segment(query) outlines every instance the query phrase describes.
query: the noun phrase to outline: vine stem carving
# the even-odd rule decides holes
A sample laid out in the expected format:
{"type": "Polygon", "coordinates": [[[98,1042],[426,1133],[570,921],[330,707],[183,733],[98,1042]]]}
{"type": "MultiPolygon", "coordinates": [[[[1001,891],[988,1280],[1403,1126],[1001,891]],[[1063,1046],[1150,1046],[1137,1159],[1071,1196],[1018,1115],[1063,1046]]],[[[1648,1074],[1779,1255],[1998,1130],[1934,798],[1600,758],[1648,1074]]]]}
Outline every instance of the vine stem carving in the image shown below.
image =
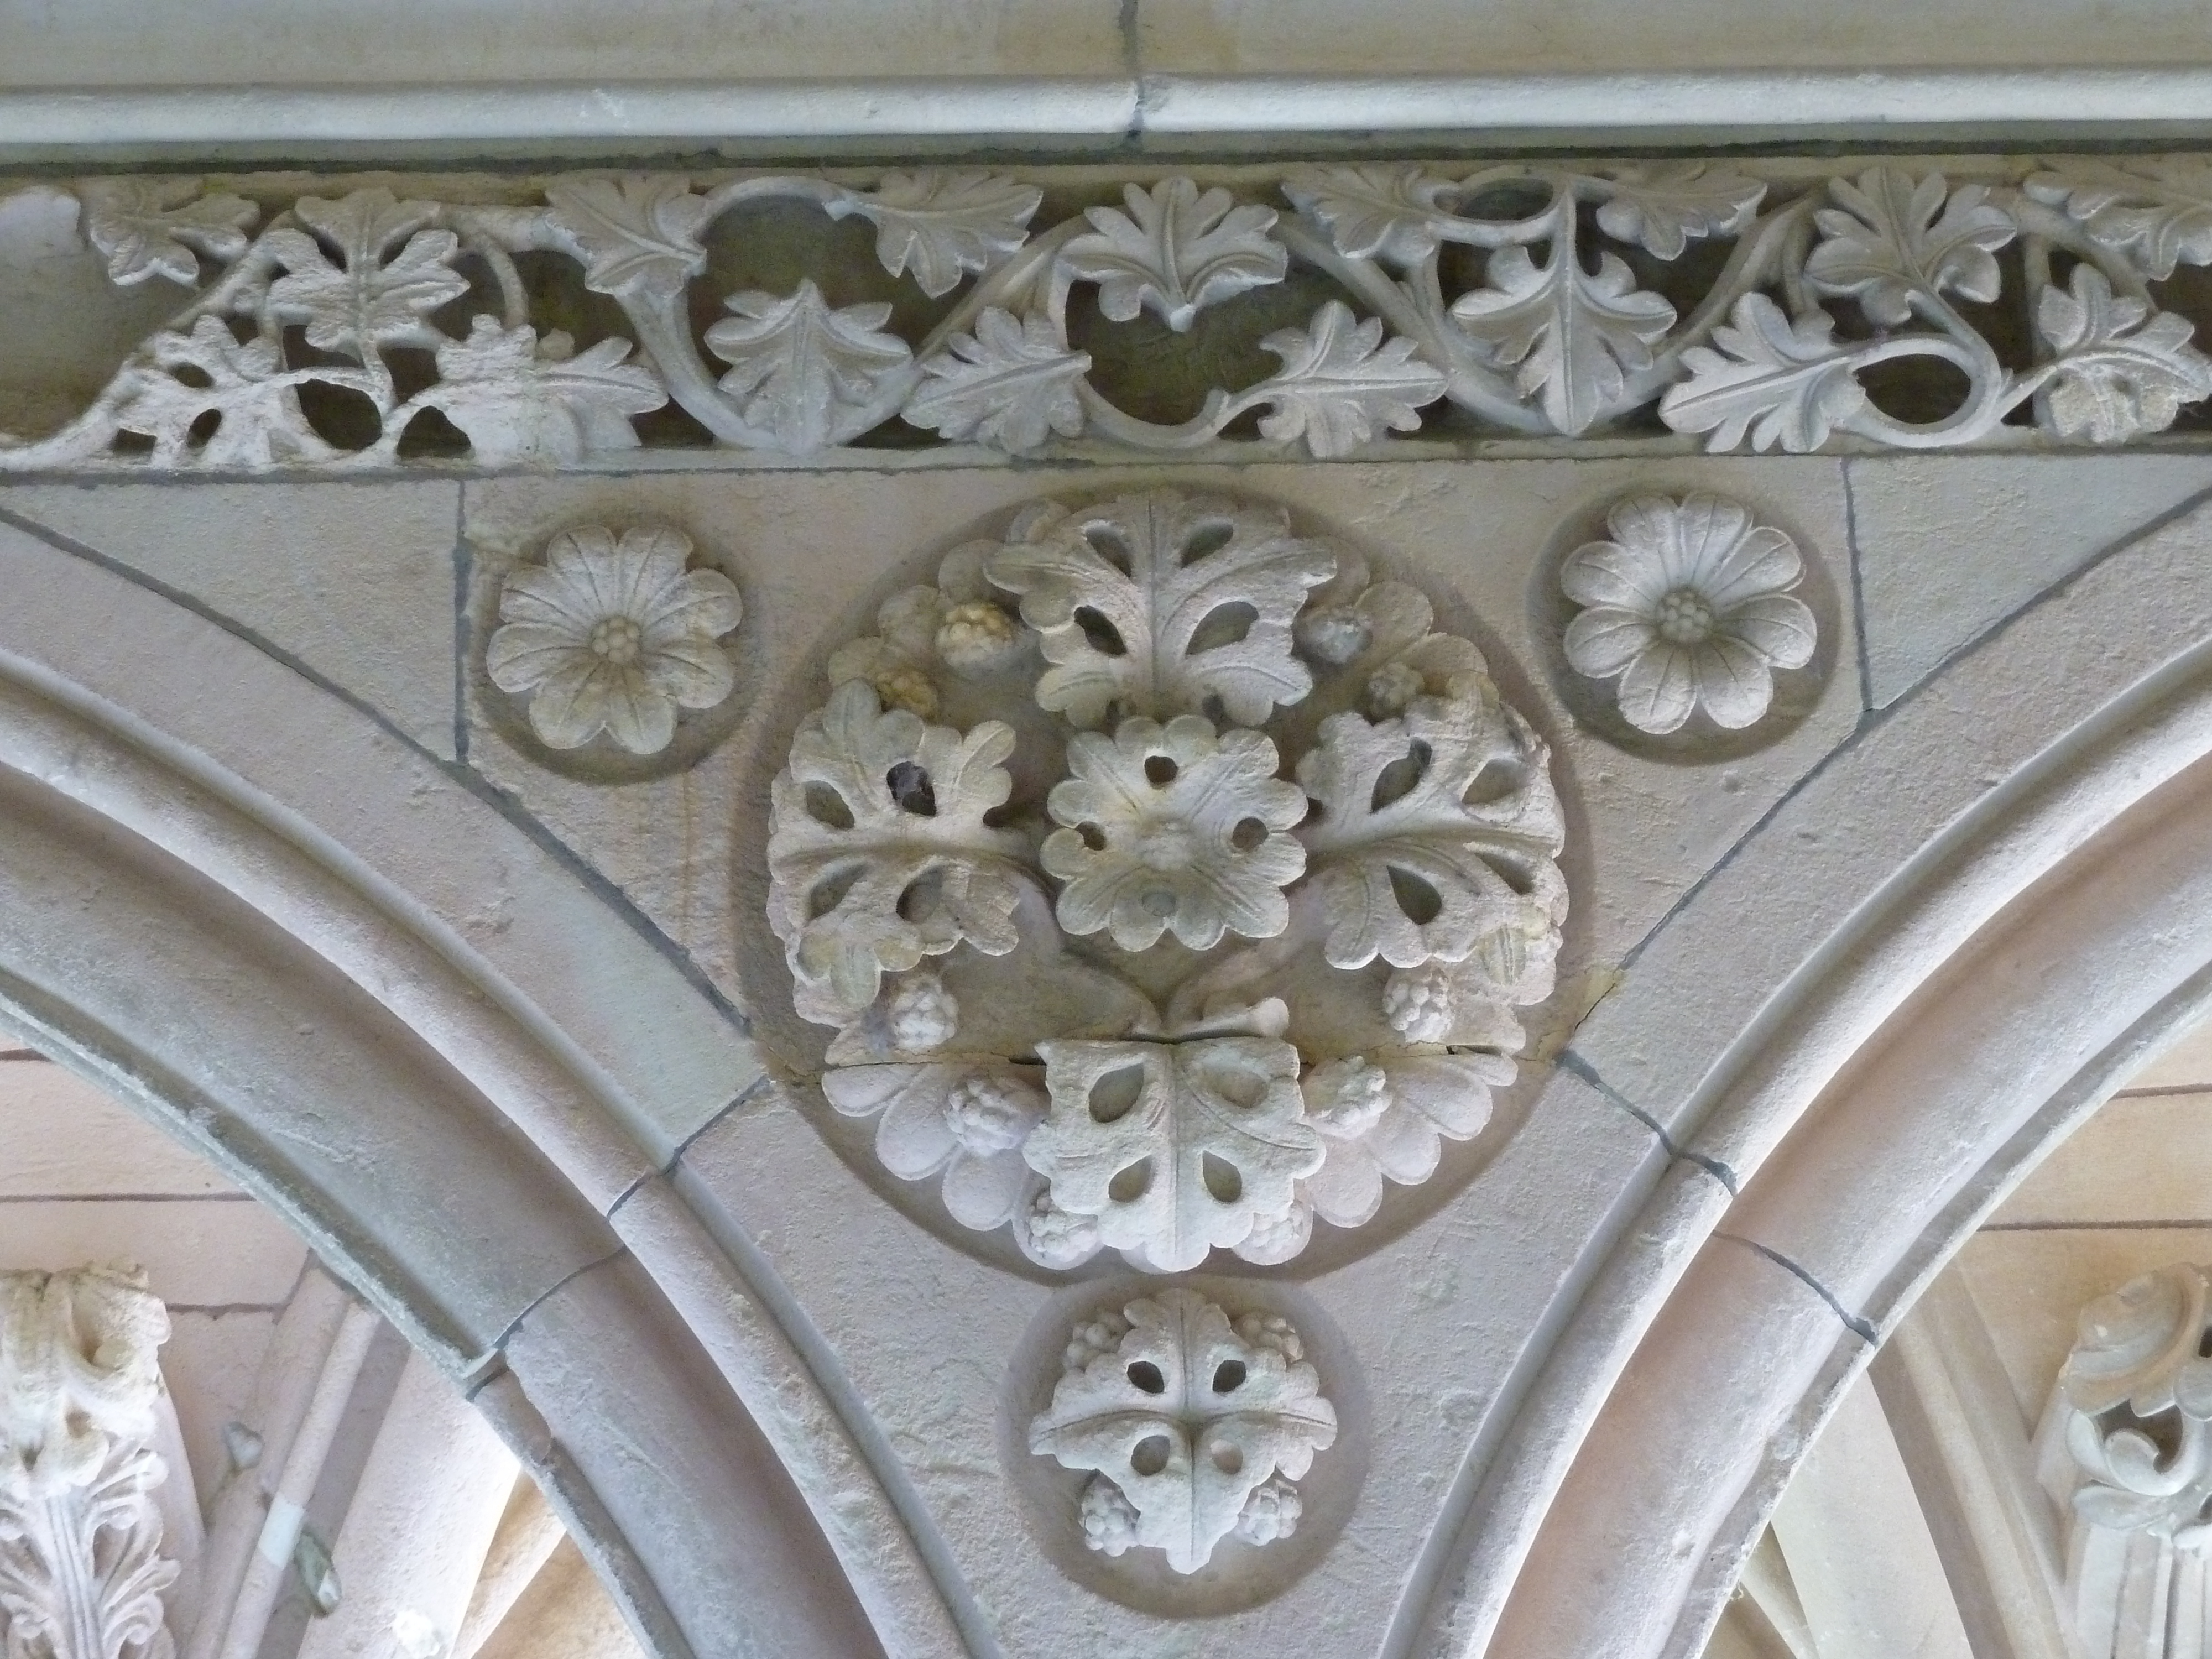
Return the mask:
{"type": "MultiPolygon", "coordinates": [[[[649,441],[632,422],[672,401],[713,444],[798,459],[919,439],[1028,454],[1072,443],[1154,453],[1299,446],[1317,458],[1387,453],[1394,434],[1572,440],[1663,426],[1718,448],[1817,449],[1838,439],[1908,450],[2130,441],[2161,430],[2212,388],[2185,301],[2163,287],[2180,266],[2212,263],[2212,239],[2195,228],[2212,198],[2212,163],[2178,157],[1977,166],[1970,178],[1886,160],[1821,177],[1785,164],[1512,162],[1459,171],[1414,162],[1313,165],[1226,185],[1170,173],[1103,192],[1095,181],[949,168],[850,179],[811,175],[558,174],[495,202],[398,197],[382,185],[325,200],[291,180],[236,180],[252,199],[191,179],[88,179],[76,186],[83,234],[116,283],[171,280],[194,290],[74,420],[46,438],[0,441],[0,467],[133,464],[167,467],[386,466],[413,457],[443,416],[478,465],[561,464],[649,441]],[[770,206],[874,228],[874,263],[820,253],[792,289],[714,289],[719,270],[745,268],[770,206]],[[1139,325],[1189,337],[1194,363],[1274,358],[1272,370],[1200,373],[1184,418],[1152,420],[1128,359],[1073,343],[1139,325]],[[578,342],[538,320],[549,289],[611,298],[628,332],[578,342]],[[1954,395],[1905,392],[1881,372],[1917,361],[1942,365],[1964,383],[1954,395]],[[332,396],[365,403],[374,432],[331,414],[332,396]],[[1083,202],[1043,223],[1048,186],[1083,202]],[[1686,263],[1697,244],[1724,249],[1717,266],[1686,263]]],[[[695,441],[664,424],[649,441],[695,441]]]]}

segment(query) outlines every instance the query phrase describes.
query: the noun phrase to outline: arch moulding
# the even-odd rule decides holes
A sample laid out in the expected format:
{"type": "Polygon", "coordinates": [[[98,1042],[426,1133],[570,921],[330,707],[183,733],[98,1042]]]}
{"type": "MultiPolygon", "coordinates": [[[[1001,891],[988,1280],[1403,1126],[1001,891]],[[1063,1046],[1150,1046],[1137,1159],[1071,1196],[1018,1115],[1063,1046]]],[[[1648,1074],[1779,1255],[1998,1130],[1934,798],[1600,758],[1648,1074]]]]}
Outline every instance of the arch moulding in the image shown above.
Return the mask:
{"type": "Polygon", "coordinates": [[[2212,593],[2201,511],[2110,551],[1933,672],[1811,778],[1656,934],[1613,998],[1575,1036],[1567,1062],[1652,1113],[1675,1156],[1619,1229],[1505,1435],[1460,1584],[1431,1613],[1431,1635],[1453,1652],[1569,1652],[1695,1659],[1765,1521],[1828,1412],[1950,1255],[2038,1160],[2212,1002],[2212,593]],[[1715,977],[1698,968],[1749,939],[1761,958],[1753,971],[1715,977]]]}
{"type": "Polygon", "coordinates": [[[702,1218],[681,1194],[677,1149],[757,1079],[744,1030],[594,888],[383,723],[213,621],[9,525],[0,528],[0,564],[21,596],[0,629],[0,787],[7,795],[0,978],[8,1022],[198,1146],[278,1210],[477,1401],[545,1483],[638,1627],[662,1654],[957,1652],[963,1640],[906,1518],[816,1373],[809,1332],[787,1330],[772,1274],[720,1212],[702,1218]],[[467,896],[501,890],[526,896],[513,918],[487,918],[467,896]],[[569,953],[549,955],[531,933],[550,919],[569,932],[569,953]]]}

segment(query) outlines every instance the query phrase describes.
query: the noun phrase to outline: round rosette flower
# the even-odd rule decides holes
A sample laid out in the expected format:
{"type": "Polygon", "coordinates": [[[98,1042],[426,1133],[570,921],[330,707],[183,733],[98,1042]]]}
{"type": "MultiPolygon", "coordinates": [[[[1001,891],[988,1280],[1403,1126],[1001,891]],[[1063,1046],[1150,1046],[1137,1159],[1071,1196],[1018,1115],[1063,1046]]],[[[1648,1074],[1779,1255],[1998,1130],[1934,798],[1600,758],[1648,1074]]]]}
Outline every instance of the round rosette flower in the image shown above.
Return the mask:
{"type": "Polygon", "coordinates": [[[734,671],[718,639],[739,625],[744,608],[736,586],[717,571],[687,569],[692,543],[670,529],[612,530],[586,526],[553,537],[542,565],[520,568],[506,577],[500,602],[501,623],[488,641],[486,672],[499,689],[526,700],[528,723],[539,739],[555,749],[579,749],[604,732],[632,754],[657,755],[672,742],[679,708],[704,709],[719,705],[734,689],[734,671]]]}
{"type": "Polygon", "coordinates": [[[1744,507],[1713,495],[1692,495],[1680,501],[1650,495],[1622,501],[1607,514],[1612,540],[1586,544],[1566,558],[1559,580],[1567,596],[1583,607],[1565,631],[1565,653],[1575,670],[1594,679],[1618,678],[1617,696],[1622,715],[1638,729],[1657,736],[1677,731],[1700,708],[1723,729],[1747,728],[1765,715],[1773,699],[1773,671],[1802,667],[1813,658],[1817,632],[1811,610],[1790,594],[1803,576],[1802,559],[1789,537],[1771,526],[1755,526],[1744,507]]]}

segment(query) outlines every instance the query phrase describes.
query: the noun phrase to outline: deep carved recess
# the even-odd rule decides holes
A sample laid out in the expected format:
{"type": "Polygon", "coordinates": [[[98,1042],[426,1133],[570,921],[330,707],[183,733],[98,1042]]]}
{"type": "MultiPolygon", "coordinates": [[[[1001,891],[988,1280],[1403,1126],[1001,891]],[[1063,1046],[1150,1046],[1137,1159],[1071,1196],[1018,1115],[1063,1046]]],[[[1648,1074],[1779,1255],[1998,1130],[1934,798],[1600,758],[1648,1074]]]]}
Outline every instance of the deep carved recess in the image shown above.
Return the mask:
{"type": "Polygon", "coordinates": [[[784,945],[799,1014],[835,1030],[820,1086],[836,1111],[874,1119],[877,1156],[898,1177],[936,1180],[949,1213],[978,1231],[1006,1226],[1031,1262],[1066,1270],[1110,1248],[1146,1272],[1188,1271],[1219,1249],[1264,1265],[1299,1255],[1318,1218],[1350,1229],[1374,1218],[1389,1182],[1419,1184],[1437,1170],[1443,1140],[1476,1135],[1524,1040],[1512,1010],[1548,996],[1566,903],[1560,811],[1542,742],[1500,696],[1473,643],[1432,629],[1430,600],[1334,544],[1294,532],[1281,508],[1249,500],[1157,490],[1077,507],[1034,504],[1004,534],[948,555],[935,586],[907,589],[883,605],[878,631],[832,655],[830,698],[803,720],[772,793],[769,921],[784,945]]]}
{"type": "Polygon", "coordinates": [[[295,176],[103,178],[70,185],[82,234],[116,285],[176,283],[192,295],[60,432],[0,445],[0,467],[46,469],[116,460],[178,468],[348,467],[461,452],[480,465],[568,463],[650,440],[808,458],[859,444],[943,442],[1018,454],[1071,446],[1155,452],[1302,447],[1317,457],[1389,451],[1389,434],[1542,439],[1674,431],[1723,449],[1814,450],[1838,439],[1913,448],[2120,442],[2163,430],[2212,392],[2212,362],[2191,341],[2202,289],[2172,279],[2212,259],[2212,161],[2178,156],[2038,161],[1380,163],[1298,167],[1223,183],[1152,176],[1103,192],[1089,175],[953,169],[860,174],[574,173],[507,188],[483,178],[301,188],[295,176]],[[834,238],[792,242],[791,211],[872,228],[872,262],[834,238]],[[717,285],[724,240],[742,270],[780,270],[772,287],[717,285]],[[634,423],[672,402],[686,418],[634,423]]]}

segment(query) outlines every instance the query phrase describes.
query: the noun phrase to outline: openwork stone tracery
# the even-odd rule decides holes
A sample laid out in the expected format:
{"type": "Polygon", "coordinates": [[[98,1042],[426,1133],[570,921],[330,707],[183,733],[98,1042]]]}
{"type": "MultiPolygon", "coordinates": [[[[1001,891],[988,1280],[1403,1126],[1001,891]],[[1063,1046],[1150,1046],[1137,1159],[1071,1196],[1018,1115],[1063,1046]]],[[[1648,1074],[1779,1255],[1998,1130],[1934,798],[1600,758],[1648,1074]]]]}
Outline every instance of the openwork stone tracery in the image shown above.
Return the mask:
{"type": "Polygon", "coordinates": [[[1140,451],[1301,447],[1319,458],[1387,450],[1390,434],[1546,439],[1671,429],[1720,449],[1813,451],[1839,438],[1912,448],[2121,442],[2164,430],[2212,391],[2180,270],[2212,262],[2212,163],[2180,156],[1998,163],[1615,161],[1318,165],[1211,184],[1178,174],[1121,183],[958,168],[863,174],[576,173],[505,188],[482,178],[301,188],[295,178],[105,177],[70,185],[64,202],[113,284],[177,283],[191,294],[60,431],[0,443],[0,468],[147,461],[163,468],[353,467],[462,453],[481,465],[564,464],[653,441],[807,457],[859,444],[925,440],[1020,454],[1076,440],[1140,451]],[[713,286],[728,244],[777,240],[745,216],[802,211],[872,229],[872,264],[821,254],[793,285],[713,286]],[[1193,336],[1182,409],[1143,383],[1164,360],[1146,331],[1193,336]],[[700,285],[718,321],[693,320],[700,285]]]}
{"type": "Polygon", "coordinates": [[[1147,1272],[1187,1271],[1219,1249],[1261,1264],[1297,1256],[1318,1219],[1354,1228],[1376,1215],[1387,1181],[1414,1184],[1435,1171],[1443,1140],[1477,1133],[1523,1039],[1513,1010],[1548,996],[1565,907],[1560,813],[1540,740],[1499,696],[1472,642],[1434,630],[1429,599],[1260,502],[1155,490],[1073,508],[1041,502],[883,606],[877,632],[832,656],[830,699],[803,720],[773,794],[770,922],[785,945],[799,1014],[834,1030],[821,1087],[836,1110],[876,1119],[876,1152],[895,1176],[936,1180],[951,1215],[978,1231],[1006,1226],[1031,1261],[1067,1269],[1108,1249],[1147,1272]]]}

